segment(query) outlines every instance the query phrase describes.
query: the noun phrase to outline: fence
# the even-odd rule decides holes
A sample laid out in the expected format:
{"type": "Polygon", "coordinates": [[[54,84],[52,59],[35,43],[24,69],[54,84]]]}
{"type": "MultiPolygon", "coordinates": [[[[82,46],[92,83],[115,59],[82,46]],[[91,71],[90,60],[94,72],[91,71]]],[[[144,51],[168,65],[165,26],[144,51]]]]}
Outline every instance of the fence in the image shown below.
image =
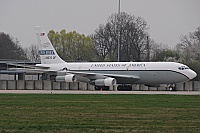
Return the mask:
{"type": "MultiPolygon", "coordinates": [[[[0,90],[91,90],[91,91],[95,90],[95,87],[89,84],[80,82],[71,83],[61,82],[57,82],[46,80],[0,80],[0,90]]],[[[200,81],[191,81],[183,83],[177,84],[176,85],[176,90],[179,91],[200,91],[200,81]]],[[[132,90],[135,91],[167,91],[170,89],[167,87],[149,87],[142,85],[132,85],[132,90]]],[[[116,90],[116,87],[112,87],[112,86],[108,89],[111,90],[116,90]]]]}

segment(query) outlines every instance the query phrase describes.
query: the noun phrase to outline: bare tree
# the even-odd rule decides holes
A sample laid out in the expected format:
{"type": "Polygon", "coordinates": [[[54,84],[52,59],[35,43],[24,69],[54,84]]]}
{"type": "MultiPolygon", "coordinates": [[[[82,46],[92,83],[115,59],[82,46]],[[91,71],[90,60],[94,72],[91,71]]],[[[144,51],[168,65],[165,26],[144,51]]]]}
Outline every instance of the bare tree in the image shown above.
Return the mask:
{"type": "Polygon", "coordinates": [[[118,40],[118,35],[120,35],[120,46],[119,44],[120,52],[120,61],[139,61],[143,60],[141,55],[145,53],[147,39],[146,41],[147,33],[147,24],[145,20],[140,17],[135,17],[134,15],[130,15],[124,12],[121,12],[120,15],[116,13],[111,15],[108,19],[108,21],[104,26],[102,23],[96,31],[95,29],[95,33],[91,35],[95,48],[97,57],[102,61],[112,61],[117,60],[118,40]]]}
{"type": "Polygon", "coordinates": [[[177,52],[178,50],[181,57],[182,57],[182,61],[186,63],[188,63],[192,60],[196,60],[196,59],[200,60],[200,27],[198,27],[196,31],[192,32],[191,32],[187,35],[183,35],[180,37],[180,41],[177,45],[177,52]]]}
{"type": "Polygon", "coordinates": [[[33,62],[40,62],[39,50],[38,46],[37,46],[33,44],[32,45],[25,49],[25,52],[28,59],[33,62]]]}

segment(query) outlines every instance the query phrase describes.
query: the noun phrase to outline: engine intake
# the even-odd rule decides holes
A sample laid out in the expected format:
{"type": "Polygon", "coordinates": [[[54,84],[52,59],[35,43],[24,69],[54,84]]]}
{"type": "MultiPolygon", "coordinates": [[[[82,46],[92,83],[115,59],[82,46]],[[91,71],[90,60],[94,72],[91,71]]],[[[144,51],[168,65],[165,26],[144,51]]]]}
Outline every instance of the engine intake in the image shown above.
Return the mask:
{"type": "Polygon", "coordinates": [[[77,77],[73,74],[68,74],[70,75],[60,76],[56,76],[56,79],[55,77],[56,82],[76,82],[77,81],[77,77]]]}
{"type": "Polygon", "coordinates": [[[94,85],[97,86],[111,86],[116,84],[117,82],[115,78],[107,78],[105,79],[97,79],[94,81],[94,85]]]}

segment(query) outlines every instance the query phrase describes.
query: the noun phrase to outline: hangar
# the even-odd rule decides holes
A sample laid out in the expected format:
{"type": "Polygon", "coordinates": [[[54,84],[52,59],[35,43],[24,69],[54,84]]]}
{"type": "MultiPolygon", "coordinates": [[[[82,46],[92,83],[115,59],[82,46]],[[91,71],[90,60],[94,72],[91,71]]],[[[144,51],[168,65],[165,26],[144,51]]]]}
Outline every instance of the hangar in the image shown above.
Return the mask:
{"type": "Polygon", "coordinates": [[[32,79],[37,80],[35,79],[39,80],[39,75],[35,73],[28,73],[24,71],[25,72],[21,71],[14,71],[8,69],[10,68],[17,67],[13,64],[24,65],[33,65],[38,64],[36,61],[36,63],[24,60],[18,60],[4,59],[0,59],[0,80],[34,80],[32,79]]]}

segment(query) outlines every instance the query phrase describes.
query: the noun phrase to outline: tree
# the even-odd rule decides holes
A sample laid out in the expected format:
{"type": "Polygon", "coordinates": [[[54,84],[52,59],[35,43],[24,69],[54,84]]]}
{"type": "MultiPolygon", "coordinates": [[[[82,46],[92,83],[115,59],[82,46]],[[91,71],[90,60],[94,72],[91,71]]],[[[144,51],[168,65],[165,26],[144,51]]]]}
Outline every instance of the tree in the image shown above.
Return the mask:
{"type": "Polygon", "coordinates": [[[18,38],[14,39],[9,35],[2,32],[3,33],[0,33],[0,59],[13,59],[22,60],[26,59],[26,55],[23,49],[19,44],[20,43],[18,39],[16,39],[18,38]]]}
{"type": "Polygon", "coordinates": [[[192,32],[191,32],[187,35],[182,35],[180,38],[180,44],[183,46],[181,47],[185,47],[190,46],[190,48],[193,44],[200,43],[200,27],[198,27],[196,31],[192,32]]]}
{"type": "Polygon", "coordinates": [[[119,44],[120,52],[120,61],[142,61],[142,54],[144,54],[146,49],[147,37],[147,24],[145,20],[140,17],[136,17],[133,15],[129,15],[125,12],[121,12],[120,14],[115,13],[111,15],[108,19],[108,21],[105,25],[101,24],[100,24],[98,29],[96,29],[94,34],[90,35],[93,41],[95,49],[95,53],[100,61],[112,61],[117,60],[118,42],[118,37],[120,34],[120,46],[119,44]]]}
{"type": "Polygon", "coordinates": [[[187,65],[196,72],[197,72],[197,77],[193,80],[200,80],[200,48],[200,27],[198,27],[195,32],[191,32],[187,35],[183,35],[180,37],[180,41],[176,46],[176,51],[179,56],[180,56],[179,61],[187,65]]]}
{"type": "Polygon", "coordinates": [[[156,57],[157,61],[170,61],[170,59],[172,59],[176,57],[176,55],[175,51],[169,49],[165,50],[159,51],[161,52],[157,54],[157,59],[156,57]]]}
{"type": "Polygon", "coordinates": [[[25,52],[28,59],[33,62],[40,62],[39,48],[38,46],[32,44],[32,45],[25,49],[25,52]]]}
{"type": "Polygon", "coordinates": [[[92,61],[94,57],[94,47],[92,41],[90,37],[83,34],[82,35],[78,33],[75,31],[67,33],[66,34],[66,30],[63,30],[59,32],[56,32],[52,30],[50,32],[49,30],[48,36],[53,45],[61,58],[65,60],[76,61],[92,61]]]}
{"type": "Polygon", "coordinates": [[[191,32],[187,35],[183,35],[180,37],[180,41],[177,45],[177,50],[180,56],[181,56],[182,62],[187,63],[188,63],[193,60],[199,60],[200,62],[200,27],[198,27],[196,31],[192,32],[191,32]]]}

